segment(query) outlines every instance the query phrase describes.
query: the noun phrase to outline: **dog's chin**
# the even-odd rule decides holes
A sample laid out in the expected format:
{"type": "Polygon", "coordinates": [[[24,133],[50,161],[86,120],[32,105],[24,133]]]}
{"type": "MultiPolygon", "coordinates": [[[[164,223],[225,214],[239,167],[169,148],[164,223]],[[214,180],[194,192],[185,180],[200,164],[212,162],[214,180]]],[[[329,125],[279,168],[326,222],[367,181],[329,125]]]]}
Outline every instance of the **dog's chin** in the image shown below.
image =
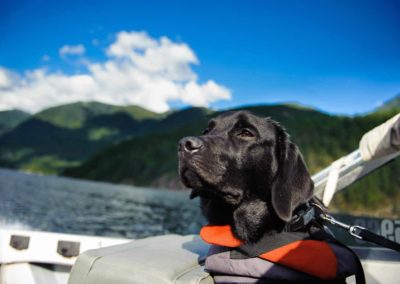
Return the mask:
{"type": "Polygon", "coordinates": [[[203,187],[204,186],[204,182],[202,178],[194,171],[186,167],[183,167],[180,171],[180,178],[184,186],[191,189],[196,189],[196,190],[203,187]]]}
{"type": "Polygon", "coordinates": [[[190,199],[195,199],[193,198],[199,197],[208,199],[217,198],[224,202],[226,204],[230,206],[238,206],[241,202],[244,196],[239,192],[230,190],[228,191],[219,189],[218,187],[212,184],[198,172],[188,168],[182,168],[180,172],[180,177],[183,184],[188,188],[192,190],[190,195],[190,199]]]}
{"type": "Polygon", "coordinates": [[[200,174],[193,170],[189,168],[183,167],[180,171],[180,178],[184,186],[192,190],[190,195],[190,199],[193,199],[197,197],[205,197],[210,198],[214,195],[212,191],[209,189],[209,186],[205,180],[200,174]]]}

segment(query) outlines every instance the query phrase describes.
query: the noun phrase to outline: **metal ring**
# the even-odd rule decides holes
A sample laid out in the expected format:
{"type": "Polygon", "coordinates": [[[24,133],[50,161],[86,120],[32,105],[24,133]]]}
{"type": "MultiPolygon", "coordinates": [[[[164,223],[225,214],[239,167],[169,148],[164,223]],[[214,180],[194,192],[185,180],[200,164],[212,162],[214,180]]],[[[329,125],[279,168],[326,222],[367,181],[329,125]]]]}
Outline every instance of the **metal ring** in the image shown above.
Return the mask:
{"type": "Polygon", "coordinates": [[[361,236],[356,233],[356,229],[363,230],[365,230],[365,228],[360,226],[354,225],[355,226],[351,226],[349,229],[349,232],[352,236],[357,238],[361,240],[363,239],[362,236],[361,236]]]}

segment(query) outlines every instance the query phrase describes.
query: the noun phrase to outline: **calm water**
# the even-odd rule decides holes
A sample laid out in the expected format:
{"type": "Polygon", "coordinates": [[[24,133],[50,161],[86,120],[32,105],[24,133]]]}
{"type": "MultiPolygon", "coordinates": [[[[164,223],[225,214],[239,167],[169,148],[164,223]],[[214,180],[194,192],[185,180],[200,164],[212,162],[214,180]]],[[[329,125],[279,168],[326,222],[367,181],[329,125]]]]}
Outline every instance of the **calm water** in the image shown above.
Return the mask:
{"type": "Polygon", "coordinates": [[[67,233],[117,237],[138,238],[171,233],[182,234],[198,233],[199,229],[205,222],[199,211],[198,200],[190,201],[187,193],[109,184],[96,182],[90,182],[51,176],[43,176],[0,169],[0,227],[8,227],[67,233]]]}
{"type": "MultiPolygon", "coordinates": [[[[5,227],[67,233],[115,237],[138,238],[166,234],[196,234],[205,221],[200,212],[198,199],[190,201],[187,192],[179,192],[93,182],[50,176],[43,176],[0,169],[0,227],[5,227]]],[[[340,214],[336,218],[342,221],[351,224],[359,225],[400,243],[400,220],[364,217],[355,217],[350,215],[340,214]]],[[[357,241],[345,231],[336,228],[332,228],[339,239],[348,244],[360,246],[372,245],[363,241],[357,241]]]]}

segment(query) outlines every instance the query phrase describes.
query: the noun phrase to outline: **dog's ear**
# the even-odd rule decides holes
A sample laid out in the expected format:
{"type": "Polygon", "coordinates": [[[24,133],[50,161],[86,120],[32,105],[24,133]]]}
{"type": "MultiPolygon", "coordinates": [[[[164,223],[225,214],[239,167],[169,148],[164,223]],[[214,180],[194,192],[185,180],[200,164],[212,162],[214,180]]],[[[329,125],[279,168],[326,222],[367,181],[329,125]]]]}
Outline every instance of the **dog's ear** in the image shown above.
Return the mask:
{"type": "Polygon", "coordinates": [[[284,221],[287,222],[291,220],[293,210],[301,204],[306,203],[313,195],[313,191],[314,185],[301,154],[295,144],[291,142],[288,135],[283,128],[276,124],[277,139],[275,155],[277,159],[278,167],[271,189],[271,202],[277,216],[284,221]]]}

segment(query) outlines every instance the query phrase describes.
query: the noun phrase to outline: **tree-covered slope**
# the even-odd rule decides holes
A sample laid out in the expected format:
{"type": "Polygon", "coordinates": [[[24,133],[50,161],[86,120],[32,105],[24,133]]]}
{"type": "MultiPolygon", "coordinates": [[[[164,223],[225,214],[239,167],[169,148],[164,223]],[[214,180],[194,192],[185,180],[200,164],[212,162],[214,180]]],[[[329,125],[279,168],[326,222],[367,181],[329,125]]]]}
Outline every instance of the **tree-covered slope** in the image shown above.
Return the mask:
{"type": "Polygon", "coordinates": [[[84,126],[85,122],[96,116],[103,115],[108,115],[118,113],[123,113],[129,115],[133,120],[154,119],[161,117],[159,114],[149,111],[138,106],[118,106],[95,102],[77,102],[75,103],[52,107],[35,114],[35,117],[39,119],[53,124],[60,127],[69,128],[80,128],[84,126]]]}
{"type": "Polygon", "coordinates": [[[0,135],[5,132],[12,129],[13,128],[22,122],[30,117],[30,114],[19,110],[9,110],[5,111],[0,111],[0,135]]]}
{"type": "Polygon", "coordinates": [[[77,165],[104,147],[112,144],[139,133],[138,129],[141,124],[153,123],[162,116],[136,106],[129,106],[121,107],[95,102],[79,103],[70,104],[49,108],[34,115],[15,126],[6,133],[0,136],[0,166],[24,169],[37,172],[52,173],[57,173],[66,166],[77,165]]]}
{"type": "Polygon", "coordinates": [[[44,173],[58,173],[68,166],[78,165],[105,147],[114,144],[130,137],[139,137],[151,133],[166,131],[171,128],[196,120],[209,110],[196,107],[166,114],[156,114],[135,106],[121,107],[92,102],[93,103],[77,103],[51,108],[41,112],[27,119],[6,133],[0,136],[0,166],[9,167],[44,173]]]}

